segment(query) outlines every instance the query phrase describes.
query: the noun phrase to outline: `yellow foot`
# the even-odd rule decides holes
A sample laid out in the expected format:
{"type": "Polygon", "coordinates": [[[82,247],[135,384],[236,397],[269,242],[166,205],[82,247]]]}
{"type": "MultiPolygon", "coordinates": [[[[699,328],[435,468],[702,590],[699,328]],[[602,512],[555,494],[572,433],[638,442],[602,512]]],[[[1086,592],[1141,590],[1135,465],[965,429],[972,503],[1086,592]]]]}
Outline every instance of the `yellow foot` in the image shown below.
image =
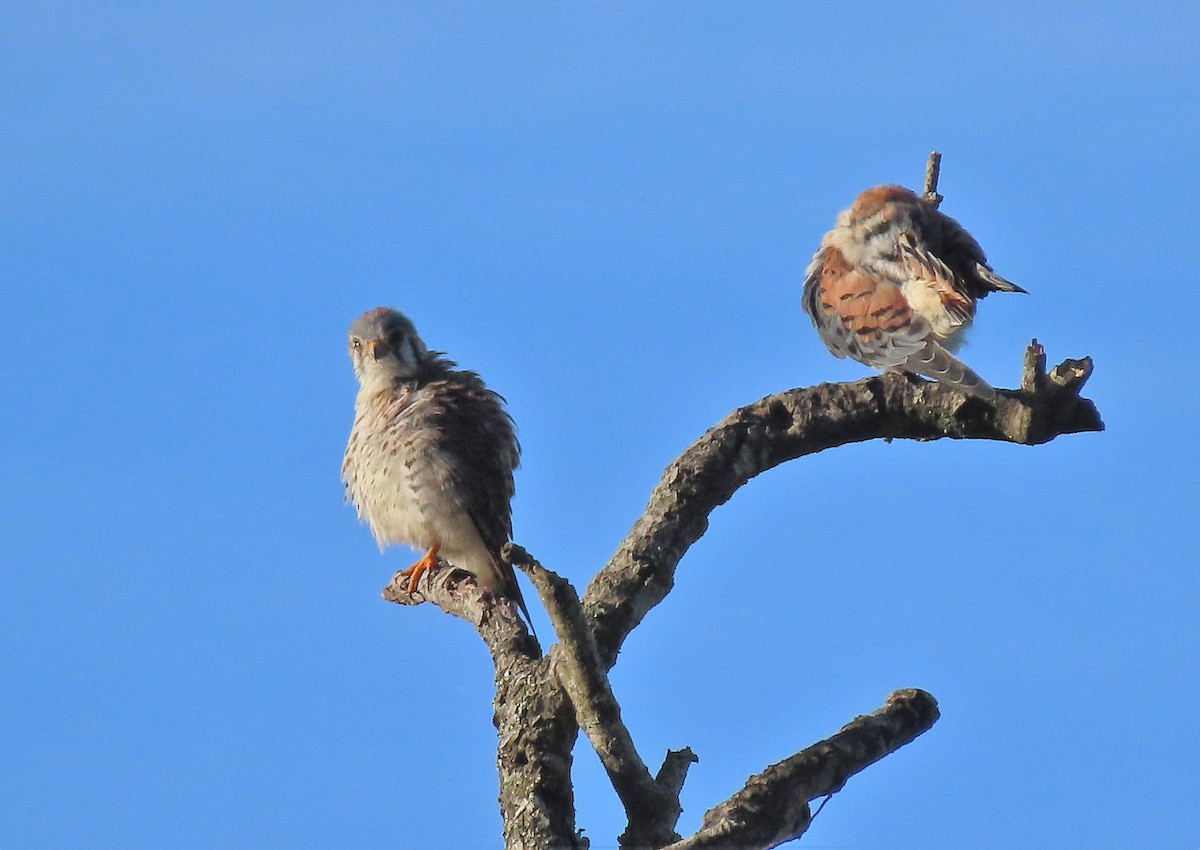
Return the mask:
{"type": "Polygon", "coordinates": [[[437,563],[439,546],[435,545],[428,550],[424,556],[408,568],[400,572],[401,576],[409,577],[408,590],[410,594],[415,592],[420,578],[426,571],[436,567],[437,563]]]}

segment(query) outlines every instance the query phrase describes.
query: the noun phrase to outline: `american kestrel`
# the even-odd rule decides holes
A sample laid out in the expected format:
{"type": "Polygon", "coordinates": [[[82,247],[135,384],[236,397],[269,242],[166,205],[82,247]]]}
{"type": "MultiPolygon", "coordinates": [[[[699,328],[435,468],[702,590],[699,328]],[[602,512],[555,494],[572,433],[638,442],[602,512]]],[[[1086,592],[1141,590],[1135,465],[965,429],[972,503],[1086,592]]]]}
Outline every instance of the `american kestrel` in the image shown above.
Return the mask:
{"type": "Polygon", "coordinates": [[[399,542],[426,552],[407,571],[409,593],[415,590],[421,575],[441,560],[472,574],[485,593],[505,595],[517,602],[528,621],[529,615],[511,566],[500,560],[500,549],[511,538],[511,501],[520,451],[513,424],[499,395],[487,388],[477,373],[458,369],[439,352],[427,350],[409,318],[392,309],[382,306],[360,315],[349,328],[349,352],[360,387],[342,469],[347,496],[371,530],[380,548],[399,542]]]}
{"type": "Polygon", "coordinates": [[[801,302],[828,349],[839,358],[849,356],[876,369],[899,369],[933,378],[984,398],[995,396],[993,388],[952,354],[974,316],[977,301],[993,291],[1026,292],[993,272],[979,244],[957,221],[939,212],[933,203],[898,185],[881,185],[863,191],[837,219],[835,227],[825,235],[807,271],[801,302]]]}

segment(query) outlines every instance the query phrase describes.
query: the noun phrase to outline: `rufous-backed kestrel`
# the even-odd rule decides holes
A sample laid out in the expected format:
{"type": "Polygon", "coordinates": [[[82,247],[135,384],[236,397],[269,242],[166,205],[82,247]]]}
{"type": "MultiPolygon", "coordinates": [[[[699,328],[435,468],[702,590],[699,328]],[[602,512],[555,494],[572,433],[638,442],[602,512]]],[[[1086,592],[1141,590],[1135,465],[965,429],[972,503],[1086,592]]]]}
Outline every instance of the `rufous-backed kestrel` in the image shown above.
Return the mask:
{"type": "Polygon", "coordinates": [[[899,369],[933,378],[984,398],[993,398],[996,391],[952,354],[975,315],[976,301],[995,291],[1020,292],[1026,291],[993,272],[979,244],[959,223],[939,211],[934,204],[899,185],[881,185],[863,191],[837,219],[835,227],[825,235],[806,273],[802,303],[828,349],[838,357],[850,357],[877,369],[899,369]]]}

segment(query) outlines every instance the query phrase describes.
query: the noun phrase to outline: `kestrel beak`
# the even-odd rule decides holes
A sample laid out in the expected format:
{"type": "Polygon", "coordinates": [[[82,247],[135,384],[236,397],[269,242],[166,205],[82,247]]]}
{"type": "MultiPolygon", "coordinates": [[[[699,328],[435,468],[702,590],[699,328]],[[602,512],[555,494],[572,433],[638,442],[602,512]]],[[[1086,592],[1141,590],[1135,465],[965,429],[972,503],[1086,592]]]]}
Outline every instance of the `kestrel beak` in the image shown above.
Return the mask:
{"type": "Polygon", "coordinates": [[[378,361],[387,354],[387,346],[379,339],[369,339],[365,344],[367,352],[374,360],[378,361]]]}

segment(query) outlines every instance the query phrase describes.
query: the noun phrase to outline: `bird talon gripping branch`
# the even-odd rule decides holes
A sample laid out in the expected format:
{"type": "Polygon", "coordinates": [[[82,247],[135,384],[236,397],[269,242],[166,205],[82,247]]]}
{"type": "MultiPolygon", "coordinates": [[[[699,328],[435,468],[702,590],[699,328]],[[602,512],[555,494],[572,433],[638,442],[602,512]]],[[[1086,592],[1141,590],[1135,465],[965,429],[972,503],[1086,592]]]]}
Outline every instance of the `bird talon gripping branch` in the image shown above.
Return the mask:
{"type": "Polygon", "coordinates": [[[435,545],[428,550],[423,557],[399,574],[409,579],[408,590],[410,594],[416,592],[420,578],[425,572],[436,569],[438,562],[438,546],[435,545]]]}

